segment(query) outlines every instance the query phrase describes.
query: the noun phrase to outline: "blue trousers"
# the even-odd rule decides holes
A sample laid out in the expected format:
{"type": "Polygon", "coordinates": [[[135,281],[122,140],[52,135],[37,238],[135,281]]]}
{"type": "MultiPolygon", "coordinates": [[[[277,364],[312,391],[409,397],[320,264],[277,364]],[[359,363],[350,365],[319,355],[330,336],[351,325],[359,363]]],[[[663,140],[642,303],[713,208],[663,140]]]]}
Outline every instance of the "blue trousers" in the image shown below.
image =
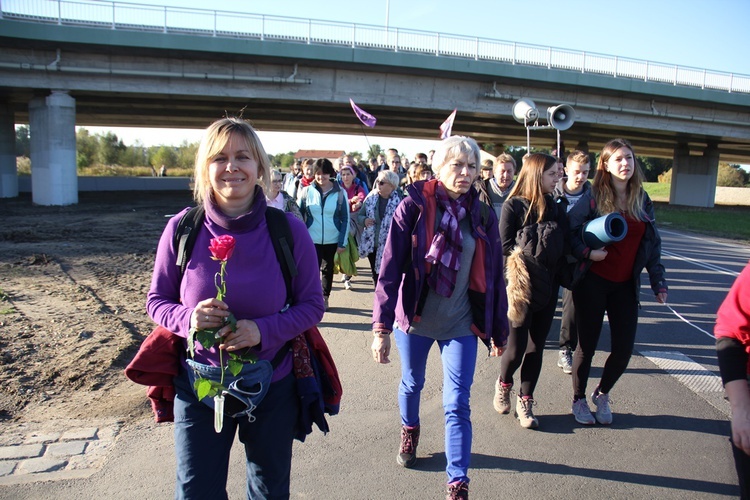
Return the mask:
{"type": "Polygon", "coordinates": [[[469,481],[467,474],[470,463],[472,435],[472,427],[470,419],[470,392],[474,376],[477,352],[477,337],[472,335],[441,341],[417,335],[408,335],[396,328],[394,334],[401,360],[402,374],[398,395],[402,424],[408,426],[420,425],[419,410],[421,392],[424,386],[427,358],[432,345],[436,342],[440,350],[443,368],[443,404],[445,419],[445,451],[447,462],[446,472],[448,477],[448,482],[459,481],[469,481]]]}
{"type": "Polygon", "coordinates": [[[239,439],[245,446],[247,474],[247,499],[289,499],[292,445],[299,414],[299,405],[293,374],[271,384],[266,396],[252,413],[257,419],[252,423],[245,417],[235,419],[225,415],[222,432],[217,434],[214,429],[214,411],[198,400],[189,384],[187,373],[183,370],[175,379],[176,396],[174,403],[175,422],[174,427],[175,451],[177,463],[175,499],[228,499],[226,489],[230,453],[235,435],[239,430],[239,439]]]}

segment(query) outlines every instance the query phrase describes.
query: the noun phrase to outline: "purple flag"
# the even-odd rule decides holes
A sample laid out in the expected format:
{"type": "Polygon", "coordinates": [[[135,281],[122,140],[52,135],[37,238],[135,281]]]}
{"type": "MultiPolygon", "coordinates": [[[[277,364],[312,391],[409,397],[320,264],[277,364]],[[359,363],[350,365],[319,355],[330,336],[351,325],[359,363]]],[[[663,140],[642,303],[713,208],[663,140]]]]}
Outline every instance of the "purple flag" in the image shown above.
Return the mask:
{"type": "Polygon", "coordinates": [[[350,100],[351,106],[357,117],[364,125],[368,127],[373,128],[376,124],[377,118],[362,109],[355,104],[351,98],[350,100]]]}
{"type": "Polygon", "coordinates": [[[454,109],[447,119],[441,124],[440,129],[440,140],[450,137],[454,120],[455,120],[457,109],[454,109]]]}

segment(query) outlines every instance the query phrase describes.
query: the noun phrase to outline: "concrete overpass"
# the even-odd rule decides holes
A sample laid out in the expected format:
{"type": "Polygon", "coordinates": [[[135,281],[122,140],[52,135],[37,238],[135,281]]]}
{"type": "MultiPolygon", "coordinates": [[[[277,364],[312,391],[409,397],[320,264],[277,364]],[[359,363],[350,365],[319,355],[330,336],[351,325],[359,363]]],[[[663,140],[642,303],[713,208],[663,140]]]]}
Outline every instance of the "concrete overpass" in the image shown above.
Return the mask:
{"type": "MultiPolygon", "coordinates": [[[[100,2],[48,2],[55,10],[40,10],[36,3],[19,1],[3,6],[0,22],[0,196],[16,196],[18,191],[12,147],[14,123],[31,123],[34,203],[65,204],[77,202],[74,125],[202,128],[226,112],[243,114],[262,130],[359,134],[360,126],[348,105],[349,97],[378,117],[378,135],[434,139],[439,125],[454,107],[460,111],[453,132],[475,137],[479,142],[500,145],[525,145],[526,130],[511,118],[511,106],[519,97],[531,97],[541,108],[560,103],[572,104],[578,114],[574,127],[562,133],[566,146],[597,150],[613,136],[630,138],[639,154],[675,158],[671,203],[712,207],[718,161],[750,163],[750,77],[600,55],[450,35],[298,19],[100,2]]],[[[548,147],[554,143],[554,131],[533,131],[531,147],[548,147]]]]}

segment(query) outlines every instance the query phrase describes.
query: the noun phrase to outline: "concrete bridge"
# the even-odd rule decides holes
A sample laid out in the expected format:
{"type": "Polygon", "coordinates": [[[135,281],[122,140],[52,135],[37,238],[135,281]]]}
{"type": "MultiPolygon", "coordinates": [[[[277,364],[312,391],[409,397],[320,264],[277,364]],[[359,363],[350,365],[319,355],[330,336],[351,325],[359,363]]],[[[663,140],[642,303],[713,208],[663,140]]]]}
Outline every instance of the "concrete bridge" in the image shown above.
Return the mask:
{"type": "MultiPolygon", "coordinates": [[[[639,154],[674,158],[671,203],[712,207],[719,161],[750,163],[750,76],[493,40],[400,29],[214,11],[101,2],[59,0],[44,3],[20,0],[0,4],[0,196],[17,196],[18,186],[13,149],[15,123],[31,124],[33,202],[40,204],[76,204],[75,125],[203,128],[219,116],[241,112],[260,130],[358,134],[362,129],[349,106],[350,98],[378,118],[377,134],[396,137],[435,138],[441,121],[456,107],[459,113],[453,131],[496,146],[526,144],[526,129],[511,117],[511,105],[521,97],[533,99],[541,110],[560,103],[575,107],[576,124],[561,134],[567,148],[598,150],[610,138],[621,136],[630,139],[639,154]]],[[[531,147],[548,147],[555,143],[554,130],[531,131],[531,147]]]]}

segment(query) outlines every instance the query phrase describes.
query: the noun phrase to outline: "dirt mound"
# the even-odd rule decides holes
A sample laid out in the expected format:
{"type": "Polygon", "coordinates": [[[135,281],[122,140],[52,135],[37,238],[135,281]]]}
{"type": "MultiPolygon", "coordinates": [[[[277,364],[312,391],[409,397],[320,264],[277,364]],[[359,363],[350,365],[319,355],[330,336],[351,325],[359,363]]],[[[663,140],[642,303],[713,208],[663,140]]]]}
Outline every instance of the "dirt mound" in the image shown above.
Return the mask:
{"type": "Polygon", "coordinates": [[[0,384],[4,389],[0,404],[0,419],[28,419],[123,417],[148,411],[144,389],[125,380],[123,370],[154,325],[145,313],[145,299],[150,283],[154,254],[168,215],[176,213],[193,202],[189,192],[111,193],[81,193],[79,204],[66,207],[42,207],[33,205],[29,196],[0,200],[0,276],[0,384]]]}

